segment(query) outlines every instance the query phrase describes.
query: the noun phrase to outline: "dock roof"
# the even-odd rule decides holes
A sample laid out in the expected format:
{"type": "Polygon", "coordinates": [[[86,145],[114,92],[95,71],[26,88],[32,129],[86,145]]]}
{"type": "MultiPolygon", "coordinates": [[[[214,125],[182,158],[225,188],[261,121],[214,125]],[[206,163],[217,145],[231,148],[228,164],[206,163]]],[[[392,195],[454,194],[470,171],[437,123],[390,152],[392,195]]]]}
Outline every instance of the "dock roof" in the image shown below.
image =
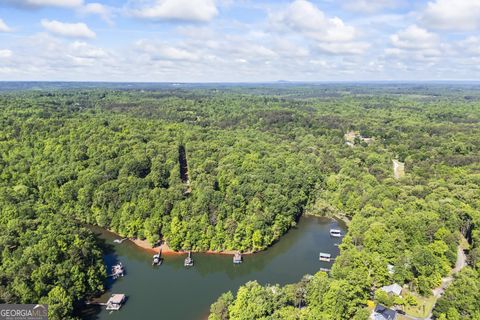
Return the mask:
{"type": "Polygon", "coordinates": [[[125,297],[125,294],[112,294],[112,295],[108,301],[108,303],[116,304],[120,304],[124,301],[125,297]]]}

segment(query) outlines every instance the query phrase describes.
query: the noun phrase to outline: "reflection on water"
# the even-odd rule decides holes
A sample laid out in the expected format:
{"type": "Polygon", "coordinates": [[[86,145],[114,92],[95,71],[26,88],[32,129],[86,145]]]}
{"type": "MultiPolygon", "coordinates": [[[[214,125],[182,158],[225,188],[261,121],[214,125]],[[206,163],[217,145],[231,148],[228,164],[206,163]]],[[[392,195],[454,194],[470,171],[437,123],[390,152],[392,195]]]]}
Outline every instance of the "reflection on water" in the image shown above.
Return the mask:
{"type": "Polygon", "coordinates": [[[302,217],[297,226],[290,231],[268,250],[252,255],[245,255],[243,264],[233,265],[231,255],[191,254],[196,264],[191,269],[183,266],[185,256],[165,256],[162,266],[151,266],[152,254],[140,249],[128,241],[118,245],[112,244],[116,236],[98,228],[94,229],[106,243],[105,261],[108,269],[120,260],[126,268],[125,277],[107,283],[108,292],[102,297],[105,301],[111,293],[125,293],[128,297],[128,301],[120,311],[108,312],[100,308],[91,308],[83,313],[83,318],[88,320],[115,319],[198,319],[205,318],[211,305],[220,294],[229,290],[235,292],[239,286],[250,280],[256,280],[260,283],[285,284],[299,281],[304,274],[313,274],[321,268],[331,268],[331,263],[318,261],[319,252],[330,252],[334,258],[338,253],[338,247],[333,245],[341,240],[337,238],[330,238],[329,228],[339,228],[345,231],[345,226],[340,222],[324,218],[310,217],[302,217]]]}

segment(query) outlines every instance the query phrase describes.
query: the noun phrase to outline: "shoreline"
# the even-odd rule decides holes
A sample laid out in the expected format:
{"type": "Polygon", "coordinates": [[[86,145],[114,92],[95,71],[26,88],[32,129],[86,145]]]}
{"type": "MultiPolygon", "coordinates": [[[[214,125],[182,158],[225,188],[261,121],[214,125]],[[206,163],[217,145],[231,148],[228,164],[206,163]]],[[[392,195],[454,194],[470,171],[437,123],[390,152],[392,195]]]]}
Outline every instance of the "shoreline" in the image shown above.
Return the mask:
{"type": "Polygon", "coordinates": [[[339,214],[334,214],[330,216],[323,215],[319,215],[308,213],[304,213],[304,215],[312,217],[323,218],[331,219],[339,221],[344,223],[348,230],[348,227],[351,221],[351,219],[346,216],[346,215],[338,213],[339,214]]]}
{"type": "MultiPolygon", "coordinates": [[[[162,243],[160,246],[152,247],[148,241],[139,239],[128,238],[128,242],[129,241],[136,246],[141,249],[149,252],[154,254],[158,254],[161,250],[162,255],[184,255],[189,252],[185,250],[176,251],[170,248],[167,243],[162,243]]],[[[199,251],[191,250],[192,253],[214,254],[219,255],[232,255],[236,254],[239,250],[235,250],[213,251],[215,250],[199,251]]],[[[254,252],[246,252],[240,254],[244,255],[250,255],[260,251],[254,252]]],[[[118,236],[115,232],[114,234],[118,236]]]]}
{"type": "MultiPolygon", "coordinates": [[[[158,246],[152,247],[148,241],[135,238],[126,238],[126,240],[131,243],[135,246],[142,250],[146,251],[152,254],[157,254],[161,251],[162,255],[171,255],[173,256],[184,255],[188,253],[186,250],[176,251],[170,248],[166,242],[162,242],[162,244],[158,246]]],[[[306,213],[303,214],[306,216],[320,218],[325,218],[340,221],[346,224],[347,229],[350,222],[350,219],[344,215],[338,214],[331,216],[322,216],[306,213]]],[[[202,251],[197,251],[191,250],[192,253],[199,253],[213,255],[233,255],[240,251],[237,250],[230,250],[216,251],[212,250],[202,251]]],[[[119,239],[125,238],[113,231],[99,226],[92,225],[92,227],[97,228],[104,231],[109,233],[119,239]]],[[[271,245],[266,248],[262,250],[254,251],[242,252],[241,255],[251,255],[267,250],[271,245]]]]}
{"type": "MultiPolygon", "coordinates": [[[[162,255],[184,255],[189,252],[185,250],[176,251],[170,248],[167,243],[162,243],[160,246],[152,247],[148,241],[139,239],[127,238],[131,243],[143,250],[156,254],[161,251],[162,255]]],[[[236,254],[239,250],[233,250],[215,251],[213,250],[201,251],[189,250],[193,253],[197,253],[217,255],[232,255],[236,254]]],[[[247,252],[240,253],[243,255],[250,255],[261,251],[256,251],[252,252],[251,251],[247,252]]],[[[115,232],[114,234],[118,236],[115,232]]]]}

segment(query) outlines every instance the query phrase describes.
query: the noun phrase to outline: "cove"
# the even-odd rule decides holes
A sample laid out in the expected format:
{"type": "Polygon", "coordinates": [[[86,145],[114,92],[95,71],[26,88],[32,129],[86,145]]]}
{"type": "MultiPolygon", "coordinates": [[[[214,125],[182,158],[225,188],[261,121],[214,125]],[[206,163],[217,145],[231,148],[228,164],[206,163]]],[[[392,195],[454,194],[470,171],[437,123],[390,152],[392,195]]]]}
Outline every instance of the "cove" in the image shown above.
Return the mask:
{"type": "Polygon", "coordinates": [[[183,264],[185,256],[165,255],[162,266],[152,266],[152,254],[139,248],[129,241],[115,245],[112,240],[119,238],[113,234],[98,228],[92,228],[111,248],[104,256],[108,271],[116,261],[122,262],[126,269],[125,277],[115,280],[108,280],[107,291],[100,299],[106,301],[112,293],[125,293],[129,299],[119,311],[108,312],[102,307],[90,306],[83,311],[82,319],[89,320],[174,319],[187,319],[198,320],[207,318],[210,306],[222,293],[231,290],[234,294],[242,284],[255,279],[262,284],[287,284],[299,281],[303,275],[316,273],[321,268],[330,268],[332,262],[319,262],[319,252],[331,253],[333,258],[339,253],[336,245],[342,239],[330,237],[329,230],[333,228],[341,229],[344,234],[347,226],[342,222],[326,218],[303,216],[297,226],[293,228],[276,243],[266,250],[252,255],[245,255],[243,264],[233,265],[231,255],[222,255],[193,253],[194,267],[185,268],[183,264]]]}

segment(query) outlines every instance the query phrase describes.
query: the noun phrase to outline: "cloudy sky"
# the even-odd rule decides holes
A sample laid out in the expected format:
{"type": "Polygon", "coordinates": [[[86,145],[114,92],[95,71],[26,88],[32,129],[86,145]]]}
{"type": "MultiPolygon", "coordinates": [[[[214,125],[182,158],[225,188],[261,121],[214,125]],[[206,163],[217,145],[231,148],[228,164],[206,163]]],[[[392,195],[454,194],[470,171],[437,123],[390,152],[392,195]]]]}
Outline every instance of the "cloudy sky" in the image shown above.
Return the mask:
{"type": "Polygon", "coordinates": [[[150,81],[189,82],[250,81],[254,82],[283,80],[300,81],[409,80],[480,80],[480,0],[275,0],[0,0],[0,80],[150,81]]]}

